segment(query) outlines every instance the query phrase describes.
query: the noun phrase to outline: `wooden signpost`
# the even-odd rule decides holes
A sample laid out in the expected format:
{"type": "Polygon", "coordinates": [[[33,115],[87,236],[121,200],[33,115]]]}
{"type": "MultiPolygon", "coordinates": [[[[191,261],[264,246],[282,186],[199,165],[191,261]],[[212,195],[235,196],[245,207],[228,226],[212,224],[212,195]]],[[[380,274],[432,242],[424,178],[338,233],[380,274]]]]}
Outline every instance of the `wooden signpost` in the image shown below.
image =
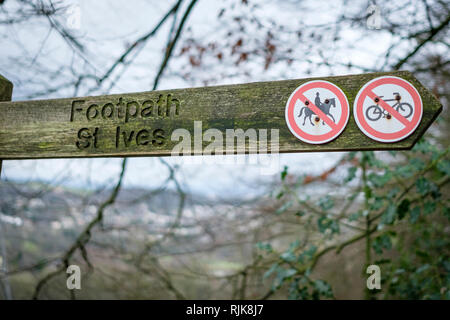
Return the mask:
{"type": "MultiPolygon", "coordinates": [[[[266,129],[269,134],[272,129],[278,129],[279,141],[279,152],[306,152],[372,150],[398,150],[411,148],[443,109],[438,100],[407,71],[392,72],[255,83],[235,85],[156,91],[47,100],[0,102],[0,159],[76,158],[89,157],[168,156],[179,141],[172,136],[175,129],[186,129],[193,137],[196,133],[193,123],[201,121],[201,132],[213,128],[224,132],[228,129],[257,130],[266,129]],[[388,87],[399,83],[384,85],[384,80],[364,91],[360,92],[371,80],[388,77],[404,80],[412,95],[389,91],[401,87],[388,87]],[[366,129],[370,131],[373,126],[374,132],[385,131],[374,136],[393,135],[400,137],[393,142],[376,139],[367,134],[366,129]],[[354,110],[361,108],[360,112],[364,128],[356,122],[354,110]],[[354,102],[358,94],[358,106],[354,102]]],[[[0,101],[11,100],[12,84],[1,76],[0,81],[0,101]]],[[[259,144],[259,138],[256,144],[249,143],[234,147],[233,153],[251,153],[260,152],[254,146],[259,144]]],[[[202,138],[203,147],[211,143],[202,138]]],[[[194,147],[190,154],[199,154],[194,147]]],[[[267,152],[272,151],[269,143],[267,152]]]]}

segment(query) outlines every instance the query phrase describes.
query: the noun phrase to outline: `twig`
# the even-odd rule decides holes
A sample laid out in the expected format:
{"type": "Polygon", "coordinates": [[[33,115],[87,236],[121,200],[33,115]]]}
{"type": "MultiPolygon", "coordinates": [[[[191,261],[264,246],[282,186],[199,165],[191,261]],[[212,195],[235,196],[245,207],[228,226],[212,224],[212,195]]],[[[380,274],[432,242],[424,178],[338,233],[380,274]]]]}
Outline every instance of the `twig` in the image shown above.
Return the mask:
{"type": "Polygon", "coordinates": [[[40,292],[46,283],[56,276],[60,274],[66,270],[69,265],[70,260],[74,254],[78,249],[81,251],[83,258],[90,267],[93,268],[87,256],[87,252],[85,250],[85,246],[91,237],[91,231],[96,225],[102,221],[105,209],[114,203],[119,193],[122,183],[124,175],[126,168],[127,159],[125,158],[122,162],[121,173],[120,171],[119,179],[111,194],[108,199],[99,206],[97,213],[95,217],[86,227],[81,233],[78,237],[74,243],[66,252],[61,259],[62,263],[56,270],[51,273],[47,274],[44,278],[39,281],[36,287],[33,295],[33,299],[38,299],[40,292]]]}
{"type": "Polygon", "coordinates": [[[398,70],[414,55],[428,42],[432,40],[436,34],[437,34],[442,30],[447,27],[447,26],[450,22],[450,16],[447,16],[447,17],[440,25],[435,28],[430,29],[429,34],[429,36],[420,42],[419,45],[406,56],[395,64],[393,67],[394,70],[398,70]]]}

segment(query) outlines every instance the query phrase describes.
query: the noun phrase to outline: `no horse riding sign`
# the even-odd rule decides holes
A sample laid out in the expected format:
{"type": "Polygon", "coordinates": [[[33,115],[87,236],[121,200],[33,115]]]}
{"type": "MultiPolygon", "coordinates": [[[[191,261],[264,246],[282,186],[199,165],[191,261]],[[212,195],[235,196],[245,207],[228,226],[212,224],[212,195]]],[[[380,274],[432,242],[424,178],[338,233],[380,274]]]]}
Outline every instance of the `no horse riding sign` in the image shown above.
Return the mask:
{"type": "Polygon", "coordinates": [[[322,144],[330,141],[336,138],[344,129],[347,124],[350,114],[348,101],[343,91],[338,87],[330,82],[321,80],[316,80],[305,83],[301,85],[292,93],[287,102],[285,115],[287,124],[290,130],[296,137],[305,142],[313,144],[322,144]]]}

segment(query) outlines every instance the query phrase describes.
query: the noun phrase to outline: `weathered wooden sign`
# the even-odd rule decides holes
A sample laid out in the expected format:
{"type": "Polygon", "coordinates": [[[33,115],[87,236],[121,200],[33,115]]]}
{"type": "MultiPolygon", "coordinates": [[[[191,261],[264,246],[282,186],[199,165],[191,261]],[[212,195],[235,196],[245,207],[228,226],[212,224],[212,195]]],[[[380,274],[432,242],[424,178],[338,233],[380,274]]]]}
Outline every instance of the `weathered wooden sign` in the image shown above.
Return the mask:
{"type": "MultiPolygon", "coordinates": [[[[235,153],[273,152],[273,145],[270,140],[277,139],[279,152],[308,152],[366,150],[409,149],[420,138],[438,115],[442,108],[438,100],[407,71],[376,73],[308,79],[291,80],[196,88],[47,100],[0,102],[0,159],[90,157],[167,156],[180,149],[180,144],[184,143],[183,154],[200,154],[214,142],[216,154],[219,144],[235,153]],[[233,135],[237,132],[243,133],[246,140],[244,145],[236,143],[233,135]]],[[[0,94],[3,100],[10,100],[13,85],[5,79],[0,77],[0,94]]]]}

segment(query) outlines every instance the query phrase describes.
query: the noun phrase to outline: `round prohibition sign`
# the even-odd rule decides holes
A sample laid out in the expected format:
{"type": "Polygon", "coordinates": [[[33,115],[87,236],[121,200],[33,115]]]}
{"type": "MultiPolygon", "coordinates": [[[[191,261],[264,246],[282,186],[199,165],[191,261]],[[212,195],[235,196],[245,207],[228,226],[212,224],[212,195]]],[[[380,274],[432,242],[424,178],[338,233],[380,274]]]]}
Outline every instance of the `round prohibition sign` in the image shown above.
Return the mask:
{"type": "Polygon", "coordinates": [[[333,140],[338,137],[345,128],[348,122],[349,116],[349,103],[343,91],[338,87],[332,83],[324,80],[313,80],[305,83],[296,88],[290,96],[286,104],[285,111],[285,119],[288,127],[292,134],[302,141],[311,144],[323,144],[333,140]]]}
{"type": "Polygon", "coordinates": [[[417,128],[422,118],[423,110],[422,100],[419,93],[411,83],[401,78],[392,76],[382,76],[374,79],[365,84],[360,90],[357,95],[354,102],[353,111],[356,123],[362,132],[373,140],[386,143],[393,143],[404,139],[413,133],[417,128]]]}

